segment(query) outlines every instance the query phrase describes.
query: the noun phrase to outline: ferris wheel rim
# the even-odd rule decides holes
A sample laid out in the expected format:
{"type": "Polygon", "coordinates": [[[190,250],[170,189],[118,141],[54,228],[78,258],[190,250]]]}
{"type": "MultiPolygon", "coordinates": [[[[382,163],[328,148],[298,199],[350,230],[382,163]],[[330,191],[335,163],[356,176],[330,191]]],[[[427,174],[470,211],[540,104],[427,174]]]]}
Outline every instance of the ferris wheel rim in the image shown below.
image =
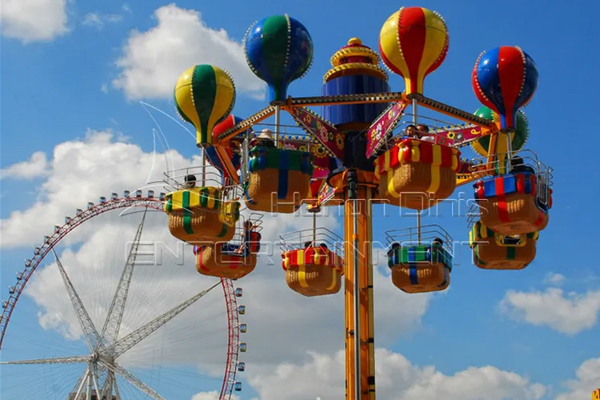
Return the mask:
{"type": "MultiPolygon", "coordinates": [[[[68,220],[62,225],[56,225],[55,230],[49,238],[40,248],[40,252],[31,258],[31,264],[21,271],[21,277],[15,291],[9,294],[6,308],[3,307],[0,316],[0,351],[1,351],[4,338],[13,312],[19,299],[31,277],[45,258],[62,239],[82,224],[106,212],[134,207],[144,207],[163,212],[164,202],[156,197],[129,197],[114,198],[92,205],[68,220]]],[[[235,293],[236,288],[231,279],[219,278],[223,291],[227,317],[227,328],[228,334],[226,363],[219,400],[230,400],[236,382],[237,366],[239,355],[240,341],[238,328],[239,320],[237,301],[235,293]]]]}

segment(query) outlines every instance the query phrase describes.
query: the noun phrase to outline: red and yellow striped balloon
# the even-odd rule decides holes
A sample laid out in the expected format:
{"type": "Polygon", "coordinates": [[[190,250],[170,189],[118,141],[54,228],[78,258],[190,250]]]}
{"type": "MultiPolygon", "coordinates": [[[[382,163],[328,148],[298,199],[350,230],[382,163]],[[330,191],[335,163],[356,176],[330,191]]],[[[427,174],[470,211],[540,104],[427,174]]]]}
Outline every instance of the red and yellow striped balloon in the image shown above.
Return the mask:
{"type": "Polygon", "coordinates": [[[438,68],[444,60],[449,46],[449,38],[446,25],[441,16],[437,13],[421,7],[403,7],[398,11],[391,15],[384,24],[381,30],[379,40],[379,50],[383,61],[390,70],[400,75],[404,78],[406,86],[406,94],[415,93],[423,93],[423,83],[426,76],[438,68]]]}

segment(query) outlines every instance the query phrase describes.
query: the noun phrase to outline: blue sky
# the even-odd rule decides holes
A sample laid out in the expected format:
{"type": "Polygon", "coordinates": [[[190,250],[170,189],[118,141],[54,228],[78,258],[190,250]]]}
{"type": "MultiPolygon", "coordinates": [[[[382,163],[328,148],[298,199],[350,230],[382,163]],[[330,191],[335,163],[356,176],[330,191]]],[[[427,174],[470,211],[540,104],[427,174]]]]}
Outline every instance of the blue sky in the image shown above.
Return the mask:
{"type": "MultiPolygon", "coordinates": [[[[450,36],[449,53],[441,67],[425,80],[425,95],[465,110],[475,110],[480,106],[471,88],[471,71],[480,52],[502,45],[519,45],[536,61],[540,77],[538,89],[526,111],[532,133],[526,146],[554,169],[554,203],[548,228],[540,235],[537,260],[526,269],[518,272],[481,271],[471,264],[466,248],[452,274],[450,291],[432,298],[416,329],[401,331],[387,348],[401,354],[416,366],[432,365],[449,377],[472,366],[481,367],[489,365],[527,377],[530,381],[553,387],[542,398],[553,399],[563,392],[575,397],[576,390],[588,390],[585,382],[573,389],[560,385],[574,376],[582,363],[600,356],[599,295],[600,272],[598,262],[588,253],[593,247],[597,217],[590,205],[600,196],[600,180],[591,167],[600,143],[595,126],[600,85],[595,78],[600,58],[600,41],[595,28],[598,5],[589,0],[573,4],[506,1],[499,3],[468,1],[422,1],[418,5],[437,11],[445,18],[450,36]],[[520,307],[509,301],[508,290],[528,294],[520,307]],[[562,274],[564,279],[553,284],[544,282],[550,274],[562,274]],[[503,298],[508,302],[509,313],[499,310],[503,298]],[[517,311],[528,313],[526,318],[510,318],[517,311]],[[574,334],[560,332],[572,323],[574,334]]],[[[258,99],[264,89],[239,62],[240,57],[219,55],[217,43],[225,43],[233,53],[251,23],[269,15],[286,13],[304,23],[314,40],[315,58],[311,71],[301,82],[292,83],[289,93],[293,96],[319,95],[324,73],[330,68],[329,57],[352,37],[358,37],[375,50],[382,23],[402,4],[383,0],[372,6],[357,1],[299,2],[237,1],[215,2],[178,1],[171,9],[199,11],[202,23],[186,31],[189,20],[182,19],[180,27],[167,24],[155,11],[171,3],[151,0],[135,3],[109,0],[99,4],[70,0],[66,6],[66,23],[56,25],[65,32],[42,40],[27,40],[28,30],[9,30],[19,14],[14,8],[3,14],[1,111],[2,235],[10,234],[5,221],[16,211],[25,212],[39,202],[54,202],[52,180],[61,178],[52,166],[53,154],[62,142],[85,142],[86,131],[113,131],[146,153],[153,151],[152,131],[154,124],[138,101],[143,100],[175,117],[170,91],[179,74],[194,62],[215,64],[231,70],[239,90],[234,115],[245,117],[268,105],[265,99],[258,99]],[[43,152],[49,162],[32,174],[10,176],[11,166],[27,161],[35,152],[43,152]],[[183,46],[166,41],[166,30],[173,39],[179,34],[189,40],[183,46]],[[191,33],[212,34],[211,38],[184,35],[191,33]],[[178,59],[195,60],[179,66],[178,59]]],[[[30,240],[18,240],[2,249],[2,299],[6,297],[15,273],[44,233],[30,240]]],[[[159,115],[171,147],[188,159],[198,152],[194,142],[184,130],[159,115]]],[[[468,240],[466,218],[424,218],[423,222],[441,224],[457,240],[468,240]]],[[[415,218],[386,218],[379,216],[375,220],[376,232],[415,225],[415,218]]],[[[135,170],[106,169],[116,173],[114,190],[121,191],[122,174],[133,175],[135,170]]],[[[241,397],[270,398],[258,385],[241,397]]],[[[400,76],[389,77],[394,92],[405,88],[400,76]]],[[[36,314],[35,304],[23,301],[21,312],[36,314]]],[[[40,232],[50,232],[55,221],[45,220],[40,232]]],[[[99,195],[91,184],[89,201],[99,195]]],[[[60,7],[61,2],[48,0],[49,7],[60,7]]],[[[69,174],[62,170],[62,182],[68,182],[69,174]]],[[[111,178],[90,175],[93,181],[111,178]]],[[[470,186],[462,188],[470,197],[470,186]]],[[[282,358],[280,362],[299,360],[282,358]]],[[[595,385],[600,387],[600,374],[595,385]]]]}

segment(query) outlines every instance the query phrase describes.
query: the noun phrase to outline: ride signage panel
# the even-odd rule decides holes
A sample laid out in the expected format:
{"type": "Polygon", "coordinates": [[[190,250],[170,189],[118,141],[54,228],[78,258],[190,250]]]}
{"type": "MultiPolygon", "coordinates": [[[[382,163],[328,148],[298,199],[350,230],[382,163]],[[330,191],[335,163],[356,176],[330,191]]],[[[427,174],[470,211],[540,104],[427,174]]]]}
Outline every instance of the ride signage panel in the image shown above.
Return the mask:
{"type": "Polygon", "coordinates": [[[461,147],[474,140],[479,138],[482,133],[482,128],[473,124],[465,124],[448,127],[450,128],[443,128],[434,132],[437,143],[442,144],[461,147]]]}
{"type": "Polygon", "coordinates": [[[600,388],[596,390],[592,393],[592,400],[600,400],[600,388]]]}
{"type": "Polygon", "coordinates": [[[403,113],[407,103],[400,101],[393,104],[383,113],[379,117],[371,126],[367,134],[367,146],[366,157],[368,158],[372,156],[386,140],[389,132],[393,130],[403,113]]]}
{"type": "Polygon", "coordinates": [[[289,111],[295,121],[303,127],[307,133],[314,137],[334,156],[343,162],[344,158],[344,135],[331,125],[304,107],[294,107],[289,111]]]}

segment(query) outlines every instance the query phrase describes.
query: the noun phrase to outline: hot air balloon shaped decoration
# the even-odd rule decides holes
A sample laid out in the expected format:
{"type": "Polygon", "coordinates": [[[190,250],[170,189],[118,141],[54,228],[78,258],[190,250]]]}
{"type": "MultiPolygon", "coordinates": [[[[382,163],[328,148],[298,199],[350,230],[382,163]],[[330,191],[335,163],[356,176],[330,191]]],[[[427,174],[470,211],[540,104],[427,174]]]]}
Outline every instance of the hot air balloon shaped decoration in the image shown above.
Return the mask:
{"type": "MultiPolygon", "coordinates": [[[[514,133],[511,133],[511,151],[515,153],[523,148],[529,136],[529,123],[525,114],[522,110],[518,110],[516,114],[516,124],[514,133]]],[[[491,136],[486,136],[471,142],[471,146],[480,156],[487,156],[490,146],[491,136]]],[[[494,112],[488,107],[482,106],[474,114],[480,117],[487,119],[496,123],[498,122],[499,118],[498,114],[494,112]]],[[[498,145],[505,145],[501,141],[498,145]]]]}
{"type": "Polygon", "coordinates": [[[426,76],[437,69],[445,59],[449,44],[449,35],[443,18],[437,13],[421,7],[403,7],[398,11],[391,15],[384,24],[381,30],[379,40],[379,50],[384,64],[393,72],[403,77],[405,81],[405,94],[418,93],[423,93],[423,84],[426,76]]]}
{"type": "Polygon", "coordinates": [[[537,68],[532,58],[519,47],[503,46],[483,53],[479,56],[472,73],[472,86],[475,93],[480,102],[497,113],[500,118],[500,129],[505,130],[514,130],[517,123],[517,110],[529,103],[538,85],[538,73],[537,68]]]}
{"type": "Polygon", "coordinates": [[[235,84],[227,72],[215,66],[203,64],[194,66],[185,71],[179,78],[175,86],[174,97],[178,114],[186,121],[194,125],[197,133],[197,146],[212,145],[213,141],[212,133],[214,126],[227,117],[234,107],[236,96],[235,84]]]}
{"type": "Polygon", "coordinates": [[[247,63],[254,73],[261,79],[266,82],[269,88],[270,100],[272,104],[285,101],[289,84],[293,81],[302,77],[310,68],[313,58],[313,43],[310,35],[304,26],[298,21],[286,15],[268,17],[253,24],[249,29],[245,37],[244,42],[247,63]]]}

